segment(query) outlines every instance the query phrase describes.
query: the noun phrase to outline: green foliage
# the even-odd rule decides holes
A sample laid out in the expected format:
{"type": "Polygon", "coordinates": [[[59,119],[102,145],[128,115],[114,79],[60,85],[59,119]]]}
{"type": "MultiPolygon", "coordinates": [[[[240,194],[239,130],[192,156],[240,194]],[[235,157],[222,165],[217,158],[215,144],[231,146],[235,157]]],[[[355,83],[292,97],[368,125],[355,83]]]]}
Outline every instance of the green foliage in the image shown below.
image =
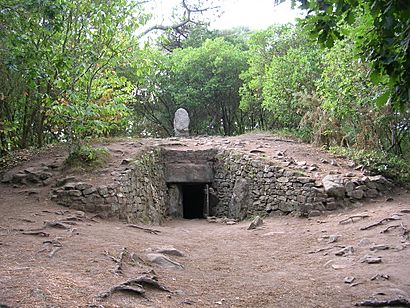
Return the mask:
{"type": "Polygon", "coordinates": [[[252,34],[250,30],[242,27],[224,30],[212,29],[212,30],[207,27],[203,25],[198,25],[192,28],[187,38],[181,42],[181,48],[189,48],[187,47],[197,48],[201,47],[204,42],[208,39],[212,40],[221,37],[225,39],[225,41],[230,43],[236,46],[242,50],[248,50],[249,46],[247,42],[250,34],[252,34]]]}
{"type": "Polygon", "coordinates": [[[230,135],[236,132],[235,122],[240,125],[241,120],[238,116],[239,98],[239,89],[242,83],[238,76],[246,67],[245,53],[236,46],[228,42],[223,38],[217,38],[213,40],[206,40],[200,48],[195,48],[177,49],[171,55],[174,86],[173,97],[178,106],[187,108],[193,120],[193,130],[198,132],[219,133],[230,135]]]}
{"type": "Polygon", "coordinates": [[[389,1],[379,0],[328,0],[324,1],[314,0],[298,0],[304,8],[309,9],[308,16],[303,22],[307,30],[322,43],[328,47],[333,46],[334,42],[353,33],[346,30],[345,25],[364,24],[353,29],[355,47],[360,51],[360,57],[366,59],[370,64],[373,70],[372,75],[374,81],[378,82],[378,75],[388,77],[388,95],[380,95],[379,103],[381,105],[387,101],[389,95],[393,104],[393,105],[402,111],[409,107],[410,97],[410,10],[410,2],[406,0],[389,1]]]}
{"type": "Polygon", "coordinates": [[[315,89],[314,81],[320,76],[321,69],[320,64],[321,55],[318,47],[311,43],[301,29],[291,25],[272,26],[264,31],[257,32],[251,36],[248,60],[249,69],[241,74],[244,83],[240,90],[241,98],[241,109],[249,114],[249,120],[251,128],[271,128],[279,129],[284,127],[297,128],[304,112],[298,96],[302,93],[312,93],[315,89]]]}
{"type": "MultiPolygon", "coordinates": [[[[324,69],[321,77],[317,82],[317,92],[321,102],[321,107],[327,119],[331,119],[325,127],[338,140],[337,144],[346,144],[353,145],[358,148],[369,149],[392,150],[397,154],[402,154],[402,146],[405,142],[405,136],[409,134],[406,124],[406,113],[395,112],[388,106],[380,106],[379,99],[388,89],[388,77],[379,75],[377,84],[371,81],[371,69],[369,63],[359,60],[355,56],[355,46],[350,38],[336,42],[327,52],[323,60],[324,69]],[[396,139],[395,135],[403,137],[396,139]]],[[[317,128],[315,131],[321,133],[317,128]]]]}
{"type": "Polygon", "coordinates": [[[299,141],[305,142],[309,142],[310,140],[310,131],[302,130],[303,129],[283,128],[278,128],[280,129],[275,129],[271,131],[271,133],[280,137],[292,139],[295,139],[299,141]]]}
{"type": "MultiPolygon", "coordinates": [[[[354,44],[348,39],[336,42],[334,46],[328,50],[323,60],[323,64],[324,68],[321,77],[317,82],[317,92],[321,102],[321,108],[329,119],[326,128],[332,135],[337,136],[337,143],[354,144],[358,147],[367,148],[380,148],[383,139],[382,128],[383,119],[385,115],[383,108],[379,108],[375,102],[380,95],[386,91],[386,87],[381,84],[375,85],[368,77],[370,69],[369,64],[365,62],[359,61],[355,58],[354,44]]],[[[316,131],[322,133],[321,129],[316,131]]]]}
{"type": "Polygon", "coordinates": [[[92,96],[88,99],[79,94],[65,95],[53,104],[49,112],[49,124],[53,133],[58,136],[65,137],[72,143],[77,143],[88,137],[97,137],[113,135],[117,132],[124,131],[127,126],[127,118],[130,113],[126,105],[131,98],[130,94],[131,90],[129,83],[125,78],[120,78],[113,72],[109,72],[104,79],[97,79],[95,83],[95,89],[92,96]]]}
{"type": "Polygon", "coordinates": [[[252,34],[249,39],[249,48],[247,60],[249,68],[242,72],[240,78],[244,81],[240,89],[240,94],[241,98],[240,105],[241,110],[245,113],[246,121],[246,129],[267,129],[271,127],[270,122],[273,121],[271,115],[263,105],[264,99],[263,90],[267,77],[267,72],[274,57],[279,57],[286,53],[290,48],[300,46],[302,41],[292,25],[279,25],[270,27],[266,30],[258,31],[252,34]]]}
{"type": "Polygon", "coordinates": [[[266,79],[263,85],[263,93],[264,97],[263,106],[274,114],[275,126],[280,127],[297,128],[303,116],[306,112],[306,109],[299,98],[299,94],[312,94],[316,89],[315,82],[320,77],[321,71],[320,61],[321,59],[321,52],[313,46],[306,45],[306,46],[295,48],[291,48],[282,56],[278,56],[273,58],[266,75],[266,79]]]}
{"type": "Polygon", "coordinates": [[[100,167],[107,163],[110,156],[108,151],[106,148],[96,147],[86,144],[79,144],[75,149],[71,151],[68,157],[65,162],[66,167],[78,169],[92,169],[100,167]]]}
{"type": "Polygon", "coordinates": [[[187,109],[190,115],[191,121],[190,129],[192,133],[203,134],[224,134],[229,135],[240,132],[241,126],[241,116],[238,109],[239,103],[239,95],[238,90],[242,83],[239,77],[240,72],[246,67],[246,53],[237,46],[227,42],[224,38],[220,37],[212,40],[207,40],[197,48],[189,47],[182,49],[175,49],[171,54],[164,54],[156,50],[148,48],[142,52],[145,62],[137,62],[133,64],[133,71],[127,71],[123,74],[136,83],[135,99],[132,106],[136,112],[134,119],[135,123],[134,129],[144,135],[172,135],[174,112],[180,107],[187,109]],[[142,77],[132,72],[143,72],[142,77]]]}
{"type": "Polygon", "coordinates": [[[334,154],[349,158],[362,165],[368,170],[376,174],[380,174],[400,184],[410,183],[410,162],[407,160],[391,154],[387,154],[380,151],[370,151],[341,147],[332,147],[328,150],[334,154]]]}
{"type": "Polygon", "coordinates": [[[351,25],[343,25],[345,39],[334,42],[331,48],[321,49],[309,40],[303,29],[293,26],[272,27],[265,31],[258,32],[251,36],[248,60],[249,68],[240,75],[244,82],[240,90],[241,98],[241,109],[249,120],[248,125],[252,128],[265,128],[280,130],[288,130],[306,140],[312,141],[319,145],[336,145],[353,146],[358,148],[391,151],[400,155],[405,153],[404,149],[409,143],[409,120],[408,112],[395,112],[390,106],[380,106],[380,97],[385,97],[389,90],[389,79],[387,75],[371,73],[371,63],[357,57],[356,36],[368,26],[372,19],[368,14],[362,13],[358,21],[351,25]]]}
{"type": "Polygon", "coordinates": [[[131,134],[135,134],[143,136],[171,136],[173,133],[173,114],[177,108],[172,96],[173,91],[177,91],[174,86],[172,78],[172,66],[171,55],[165,54],[157,49],[146,46],[144,49],[138,51],[135,56],[136,61],[131,61],[129,66],[120,68],[120,74],[124,76],[134,84],[134,97],[129,105],[133,110],[129,128],[131,134]]]}
{"type": "MultiPolygon", "coordinates": [[[[106,94],[100,93],[111,88],[116,93],[128,91],[128,85],[116,78],[113,72],[116,66],[129,60],[133,46],[137,45],[134,32],[146,20],[140,8],[132,1],[123,0],[103,2],[95,0],[91,1],[82,0],[74,2],[66,0],[27,1],[7,0],[0,8],[0,78],[5,81],[0,86],[0,152],[32,145],[40,146],[55,139],[73,141],[71,138],[79,138],[84,129],[76,126],[78,122],[76,117],[80,114],[99,113],[96,117],[101,122],[117,119],[126,113],[122,112],[124,108],[117,108],[121,111],[110,110],[107,117],[107,109],[118,103],[114,96],[104,104],[101,99],[106,94]],[[70,133],[66,126],[71,126],[70,130],[77,133],[70,133]],[[98,106],[92,107],[99,100],[98,106]]],[[[111,123],[100,123],[80,124],[98,127],[97,131],[106,133],[111,123]]]]}

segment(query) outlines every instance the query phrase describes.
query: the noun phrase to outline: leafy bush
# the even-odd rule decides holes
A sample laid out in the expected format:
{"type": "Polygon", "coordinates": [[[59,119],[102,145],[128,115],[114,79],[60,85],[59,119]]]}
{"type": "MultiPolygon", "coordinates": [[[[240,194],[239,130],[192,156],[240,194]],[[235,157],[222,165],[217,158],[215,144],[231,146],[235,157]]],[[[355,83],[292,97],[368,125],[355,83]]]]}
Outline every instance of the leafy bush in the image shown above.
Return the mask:
{"type": "Polygon", "coordinates": [[[338,147],[330,147],[328,151],[340,156],[347,157],[364,166],[373,173],[380,174],[390,179],[399,184],[410,183],[410,162],[407,160],[391,154],[378,151],[374,151],[358,150],[350,148],[338,147]]]}
{"type": "Polygon", "coordinates": [[[81,144],[72,150],[65,162],[67,167],[76,168],[81,168],[90,169],[98,167],[103,165],[107,162],[109,157],[109,153],[107,149],[99,147],[95,147],[85,144],[81,144]]]}

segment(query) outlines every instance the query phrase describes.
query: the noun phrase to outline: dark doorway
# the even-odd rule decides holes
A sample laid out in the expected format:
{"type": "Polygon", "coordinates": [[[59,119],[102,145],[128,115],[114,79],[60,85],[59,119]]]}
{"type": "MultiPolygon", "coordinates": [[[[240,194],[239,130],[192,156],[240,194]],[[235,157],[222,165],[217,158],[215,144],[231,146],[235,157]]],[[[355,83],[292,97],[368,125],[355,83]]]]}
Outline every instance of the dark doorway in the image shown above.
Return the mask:
{"type": "Polygon", "coordinates": [[[182,189],[183,199],[183,218],[187,219],[204,218],[204,210],[206,199],[206,184],[181,184],[182,189]]]}

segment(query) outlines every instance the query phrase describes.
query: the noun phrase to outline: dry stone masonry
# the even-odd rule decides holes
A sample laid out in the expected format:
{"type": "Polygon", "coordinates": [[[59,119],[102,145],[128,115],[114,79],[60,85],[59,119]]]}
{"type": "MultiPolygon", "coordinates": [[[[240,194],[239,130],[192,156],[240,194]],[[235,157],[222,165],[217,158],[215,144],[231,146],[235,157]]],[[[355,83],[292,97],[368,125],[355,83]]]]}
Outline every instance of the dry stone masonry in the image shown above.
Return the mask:
{"type": "Polygon", "coordinates": [[[351,174],[341,175],[328,175],[319,180],[301,170],[291,169],[277,162],[239,151],[214,148],[202,151],[169,149],[165,147],[158,146],[145,148],[135,158],[124,160],[123,169],[118,171],[110,184],[98,186],[83,182],[61,181],[52,193],[52,197],[57,203],[72,208],[97,213],[105,217],[116,217],[132,223],[140,223],[160,224],[168,217],[183,217],[183,198],[196,185],[201,185],[198,194],[206,189],[207,193],[203,195],[203,214],[212,216],[227,217],[240,220],[258,215],[288,214],[292,213],[303,216],[317,216],[324,212],[347,206],[359,200],[376,197],[392,187],[391,183],[382,176],[366,176],[356,177],[351,174]]]}
{"type": "Polygon", "coordinates": [[[167,188],[164,179],[164,170],[163,166],[160,162],[161,158],[160,151],[153,149],[146,149],[138,158],[128,163],[128,166],[121,171],[110,185],[94,186],[90,184],[80,182],[74,183],[70,182],[60,187],[54,189],[52,198],[59,204],[72,208],[100,214],[105,217],[117,217],[121,219],[125,219],[131,223],[141,222],[145,223],[160,224],[167,215],[166,210],[168,207],[167,188]]]}

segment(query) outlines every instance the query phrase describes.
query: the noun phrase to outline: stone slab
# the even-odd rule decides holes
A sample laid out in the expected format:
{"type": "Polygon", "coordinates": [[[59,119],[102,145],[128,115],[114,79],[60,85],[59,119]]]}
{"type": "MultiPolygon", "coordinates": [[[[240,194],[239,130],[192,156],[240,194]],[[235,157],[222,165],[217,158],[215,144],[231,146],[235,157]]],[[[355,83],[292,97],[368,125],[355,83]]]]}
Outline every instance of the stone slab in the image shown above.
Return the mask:
{"type": "Polygon", "coordinates": [[[185,163],[183,164],[165,164],[165,181],[168,183],[209,183],[213,182],[214,178],[214,173],[211,164],[197,164],[185,163]]]}

